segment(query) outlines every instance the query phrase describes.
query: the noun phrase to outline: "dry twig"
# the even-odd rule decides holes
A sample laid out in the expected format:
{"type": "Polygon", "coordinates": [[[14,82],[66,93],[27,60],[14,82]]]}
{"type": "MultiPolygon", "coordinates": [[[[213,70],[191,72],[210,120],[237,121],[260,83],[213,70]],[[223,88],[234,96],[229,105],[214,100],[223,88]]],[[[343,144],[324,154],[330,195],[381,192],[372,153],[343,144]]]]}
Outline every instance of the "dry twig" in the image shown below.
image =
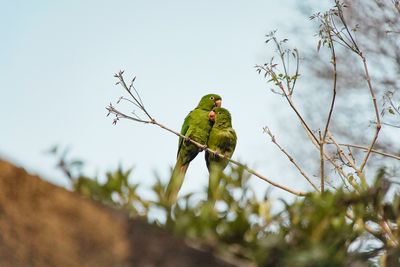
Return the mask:
{"type": "MultiPolygon", "coordinates": [[[[400,156],[398,155],[396,155],[386,152],[373,149],[372,148],[371,153],[373,153],[378,154],[387,157],[392,158],[398,160],[400,160],[400,156]]],[[[366,147],[358,145],[350,144],[341,143],[337,144],[340,146],[344,146],[350,148],[350,147],[355,148],[366,151],[368,151],[368,147],[366,147]]],[[[329,142],[326,144],[333,144],[333,142],[329,142]]]]}
{"type": "Polygon", "coordinates": [[[289,160],[296,168],[300,173],[310,184],[317,192],[321,192],[320,191],[318,188],[305,173],[299,165],[289,153],[282,147],[280,145],[276,140],[275,136],[272,133],[268,127],[264,127],[263,129],[264,133],[267,133],[271,138],[272,143],[274,143],[279,149],[279,150],[287,156],[289,160]]]}

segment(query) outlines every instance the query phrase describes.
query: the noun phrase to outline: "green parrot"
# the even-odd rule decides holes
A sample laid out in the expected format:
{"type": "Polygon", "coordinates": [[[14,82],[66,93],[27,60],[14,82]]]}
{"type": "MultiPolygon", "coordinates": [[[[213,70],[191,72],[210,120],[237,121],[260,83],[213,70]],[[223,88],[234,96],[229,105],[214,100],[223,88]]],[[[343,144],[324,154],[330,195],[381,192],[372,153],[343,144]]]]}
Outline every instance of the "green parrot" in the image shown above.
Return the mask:
{"type": "MultiPolygon", "coordinates": [[[[207,147],[212,150],[229,158],[231,158],[235,149],[237,141],[237,136],[234,129],[232,127],[232,121],[230,113],[226,108],[216,107],[209,113],[209,119],[215,122],[210,132],[207,147]]],[[[208,199],[214,202],[215,201],[219,186],[219,178],[221,173],[226,167],[228,163],[228,160],[217,156],[217,155],[206,151],[205,156],[206,163],[210,174],[209,176],[208,199]]]]}
{"type": "MultiPolygon", "coordinates": [[[[219,95],[213,94],[209,94],[202,97],[196,108],[187,115],[182,126],[180,133],[194,141],[206,145],[213,122],[209,120],[209,112],[215,107],[220,107],[222,99],[219,95]]],[[[173,204],[176,200],[179,191],[182,185],[189,164],[197,155],[201,150],[194,144],[180,137],[179,140],[177,156],[177,160],[168,185],[166,191],[166,198],[169,204],[173,204]]]]}

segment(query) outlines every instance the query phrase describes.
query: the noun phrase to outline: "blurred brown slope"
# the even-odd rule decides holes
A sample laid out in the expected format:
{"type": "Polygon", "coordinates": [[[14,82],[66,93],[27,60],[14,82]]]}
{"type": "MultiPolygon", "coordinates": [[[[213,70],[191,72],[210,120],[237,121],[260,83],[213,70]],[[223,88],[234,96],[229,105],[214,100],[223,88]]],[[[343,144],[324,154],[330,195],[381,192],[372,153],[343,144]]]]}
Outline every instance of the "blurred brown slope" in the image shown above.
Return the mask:
{"type": "Polygon", "coordinates": [[[41,266],[55,266],[59,267],[70,266],[175,266],[231,266],[218,260],[209,253],[190,248],[181,240],[172,237],[167,233],[140,220],[130,220],[125,213],[107,208],[42,180],[36,176],[29,175],[24,169],[18,168],[7,162],[0,160],[0,266],[4,267],[41,266]]]}

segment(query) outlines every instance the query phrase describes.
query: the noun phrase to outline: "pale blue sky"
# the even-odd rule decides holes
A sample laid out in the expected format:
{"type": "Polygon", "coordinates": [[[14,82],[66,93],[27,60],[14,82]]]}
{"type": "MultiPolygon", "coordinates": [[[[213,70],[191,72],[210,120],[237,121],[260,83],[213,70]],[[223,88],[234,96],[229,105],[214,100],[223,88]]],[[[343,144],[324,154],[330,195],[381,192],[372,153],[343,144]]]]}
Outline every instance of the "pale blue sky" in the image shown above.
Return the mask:
{"type": "MultiPolygon", "coordinates": [[[[283,141],[289,140],[290,134],[281,131],[296,121],[286,119],[287,113],[280,109],[279,97],[272,94],[262,77],[256,74],[254,65],[268,60],[274,50],[264,44],[266,33],[277,28],[281,37],[299,41],[304,37],[295,35],[293,28],[312,33],[312,23],[298,11],[296,1],[76,1],[0,1],[0,95],[1,140],[0,155],[56,184],[65,185],[67,181],[54,167],[54,160],[43,152],[54,144],[72,147],[71,155],[84,159],[88,165],[87,172],[91,174],[102,173],[121,164],[126,167],[135,166],[133,181],[149,186],[157,171],[166,182],[170,168],[175,162],[177,137],[155,127],[124,121],[113,127],[111,118],[106,118],[105,106],[111,101],[115,101],[124,92],[115,84],[114,72],[124,68],[127,75],[137,75],[136,84],[149,111],[156,119],[172,128],[179,130],[185,116],[197,103],[202,95],[214,92],[223,96],[223,105],[231,111],[239,140],[234,158],[249,164],[264,174],[284,184],[303,189],[309,188],[303,180],[299,180],[286,160],[262,132],[262,127],[268,125],[277,134],[281,133],[283,141]]],[[[194,160],[189,170],[182,192],[196,191],[207,184],[207,172],[202,154],[194,160]]],[[[268,185],[254,178],[254,186],[264,190],[268,185]]]]}

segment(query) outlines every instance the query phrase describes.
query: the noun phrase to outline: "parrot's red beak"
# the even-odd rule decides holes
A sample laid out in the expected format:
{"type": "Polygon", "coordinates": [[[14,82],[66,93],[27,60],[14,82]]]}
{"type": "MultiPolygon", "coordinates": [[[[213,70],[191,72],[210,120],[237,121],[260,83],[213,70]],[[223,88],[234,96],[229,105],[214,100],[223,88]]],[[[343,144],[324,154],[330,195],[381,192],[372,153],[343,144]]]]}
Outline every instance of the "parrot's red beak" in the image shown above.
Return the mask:
{"type": "Polygon", "coordinates": [[[221,107],[222,101],[221,99],[217,100],[216,100],[214,104],[216,108],[217,107],[221,107]]]}
{"type": "Polygon", "coordinates": [[[215,122],[216,114],[213,110],[209,112],[208,117],[210,121],[215,122]]]}

